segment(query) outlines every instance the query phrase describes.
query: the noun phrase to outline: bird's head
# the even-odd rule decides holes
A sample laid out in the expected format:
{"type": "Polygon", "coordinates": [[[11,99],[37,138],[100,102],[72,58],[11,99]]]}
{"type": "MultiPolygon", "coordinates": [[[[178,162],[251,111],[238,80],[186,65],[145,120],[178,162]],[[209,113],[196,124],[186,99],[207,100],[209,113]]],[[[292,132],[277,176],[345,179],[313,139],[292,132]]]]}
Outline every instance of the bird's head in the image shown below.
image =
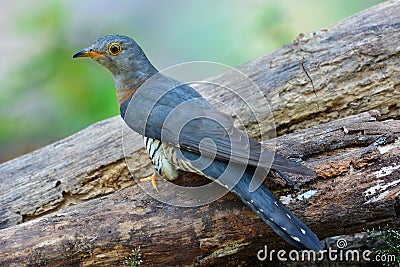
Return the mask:
{"type": "Polygon", "coordinates": [[[98,39],[89,47],[81,50],[74,54],[72,58],[85,57],[90,57],[95,61],[109,69],[114,76],[125,75],[138,70],[146,71],[146,69],[150,63],[142,50],[134,40],[126,36],[114,34],[104,36],[98,39]]]}

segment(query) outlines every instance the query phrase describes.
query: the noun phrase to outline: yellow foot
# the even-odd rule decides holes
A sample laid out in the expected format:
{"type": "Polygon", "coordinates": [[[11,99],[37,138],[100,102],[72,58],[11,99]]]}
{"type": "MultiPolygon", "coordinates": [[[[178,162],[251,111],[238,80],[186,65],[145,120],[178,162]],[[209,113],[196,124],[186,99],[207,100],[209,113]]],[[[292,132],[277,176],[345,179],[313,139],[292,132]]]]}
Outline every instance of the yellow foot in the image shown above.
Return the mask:
{"type": "Polygon", "coordinates": [[[157,187],[156,181],[159,180],[160,180],[157,174],[155,173],[151,174],[153,175],[143,178],[140,179],[139,182],[146,182],[151,181],[152,186],[153,186],[157,193],[159,193],[159,191],[157,187]]]}

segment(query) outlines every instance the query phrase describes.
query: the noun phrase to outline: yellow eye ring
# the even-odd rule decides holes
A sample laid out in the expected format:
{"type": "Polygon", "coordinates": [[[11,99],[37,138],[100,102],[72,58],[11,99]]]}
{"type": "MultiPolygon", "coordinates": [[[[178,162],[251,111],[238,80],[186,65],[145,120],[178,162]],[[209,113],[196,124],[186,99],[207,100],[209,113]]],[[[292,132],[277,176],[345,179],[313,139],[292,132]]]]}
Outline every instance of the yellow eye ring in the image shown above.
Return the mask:
{"type": "Polygon", "coordinates": [[[122,46],[118,43],[114,43],[116,42],[112,43],[111,43],[108,48],[108,52],[112,55],[115,56],[121,53],[122,51],[122,46]]]}

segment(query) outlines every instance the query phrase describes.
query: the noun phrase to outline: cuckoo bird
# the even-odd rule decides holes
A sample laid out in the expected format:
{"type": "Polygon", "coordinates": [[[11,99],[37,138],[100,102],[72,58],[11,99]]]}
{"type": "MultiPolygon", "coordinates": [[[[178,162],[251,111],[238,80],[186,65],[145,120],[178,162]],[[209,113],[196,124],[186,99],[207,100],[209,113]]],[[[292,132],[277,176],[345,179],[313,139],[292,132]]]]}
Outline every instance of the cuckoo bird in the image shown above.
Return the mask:
{"type": "Polygon", "coordinates": [[[285,172],[309,175],[316,174],[305,166],[263,148],[260,143],[242,131],[235,128],[231,117],[219,111],[192,87],[162,74],[152,65],[139,45],[129,37],[118,35],[108,35],[98,39],[89,47],[81,50],[74,54],[72,58],[89,57],[108,69],[113,76],[121,115],[126,124],[144,137],[144,141],[157,174],[168,180],[176,179],[180,170],[197,173],[215,181],[225,173],[225,179],[219,183],[227,187],[234,193],[277,233],[289,243],[300,249],[322,250],[322,246],[317,236],[282,204],[275,195],[271,193],[262,182],[255,188],[251,189],[251,183],[258,169],[264,170],[264,175],[271,169],[280,173],[285,172]],[[208,164],[201,164],[204,158],[208,164]]]}

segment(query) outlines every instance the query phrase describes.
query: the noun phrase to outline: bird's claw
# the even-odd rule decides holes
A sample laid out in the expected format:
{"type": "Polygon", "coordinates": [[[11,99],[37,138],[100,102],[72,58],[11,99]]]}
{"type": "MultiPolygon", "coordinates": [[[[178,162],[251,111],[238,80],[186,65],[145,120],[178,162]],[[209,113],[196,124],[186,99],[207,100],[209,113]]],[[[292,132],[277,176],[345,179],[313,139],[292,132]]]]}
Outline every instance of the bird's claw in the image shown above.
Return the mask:
{"type": "Polygon", "coordinates": [[[153,173],[153,174],[147,177],[143,178],[142,178],[138,181],[141,182],[141,183],[151,181],[152,186],[153,186],[157,193],[159,193],[159,191],[157,187],[157,180],[159,180],[158,175],[155,173],[153,173]]]}

